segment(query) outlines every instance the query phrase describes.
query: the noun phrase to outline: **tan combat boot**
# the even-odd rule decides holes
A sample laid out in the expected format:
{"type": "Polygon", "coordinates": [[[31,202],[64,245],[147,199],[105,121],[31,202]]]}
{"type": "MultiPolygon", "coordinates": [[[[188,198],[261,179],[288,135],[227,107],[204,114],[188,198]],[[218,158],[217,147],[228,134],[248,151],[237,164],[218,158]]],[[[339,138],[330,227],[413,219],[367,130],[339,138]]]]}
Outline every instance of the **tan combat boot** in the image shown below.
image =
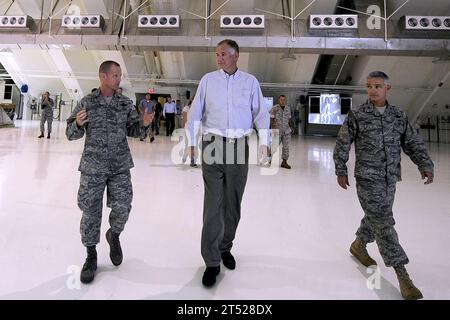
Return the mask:
{"type": "Polygon", "coordinates": [[[416,287],[415,286],[409,276],[404,266],[399,267],[393,269],[395,270],[399,282],[400,290],[402,297],[406,300],[416,300],[424,298],[420,290],[416,287]]]}
{"type": "Polygon", "coordinates": [[[377,265],[376,261],[370,257],[368,253],[366,248],[366,244],[358,237],[356,237],[355,241],[352,243],[350,248],[350,252],[355,258],[359,260],[361,264],[362,264],[366,267],[368,267],[372,265],[377,265]]]}

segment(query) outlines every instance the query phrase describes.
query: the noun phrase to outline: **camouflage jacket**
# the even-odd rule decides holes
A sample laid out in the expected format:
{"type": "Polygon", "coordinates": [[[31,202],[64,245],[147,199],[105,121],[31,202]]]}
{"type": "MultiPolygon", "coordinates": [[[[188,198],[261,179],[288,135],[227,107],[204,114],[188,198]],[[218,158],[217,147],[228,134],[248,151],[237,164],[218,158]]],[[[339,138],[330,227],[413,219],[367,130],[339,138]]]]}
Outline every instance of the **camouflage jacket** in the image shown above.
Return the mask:
{"type": "Polygon", "coordinates": [[[291,110],[289,106],[286,105],[284,109],[278,104],[277,103],[270,111],[270,117],[275,120],[274,121],[275,128],[280,130],[280,134],[282,135],[289,134],[292,132],[290,125],[291,114],[291,110]]]}
{"type": "Polygon", "coordinates": [[[131,100],[127,97],[123,95],[114,95],[109,106],[101,95],[100,90],[97,90],[81,99],[67,121],[66,135],[69,140],[81,139],[86,131],[85,145],[78,170],[85,174],[108,174],[121,172],[132,168],[134,165],[128,144],[127,136],[134,137],[140,137],[142,130],[148,130],[148,128],[141,127],[138,114],[131,100]],[[84,107],[86,108],[88,121],[80,128],[76,122],[76,115],[84,107]]]}
{"type": "Polygon", "coordinates": [[[405,152],[418,167],[421,172],[425,171],[433,172],[434,166],[421,137],[415,131],[409,122],[406,113],[399,108],[388,103],[384,113],[380,113],[373,104],[367,102],[349,112],[339,132],[334,151],[335,174],[339,176],[347,176],[347,163],[352,142],[355,142],[355,177],[368,178],[393,178],[397,181],[401,181],[401,149],[405,152]]]}
{"type": "Polygon", "coordinates": [[[52,98],[49,98],[48,101],[42,102],[41,105],[41,110],[43,115],[53,115],[54,102],[52,98]]]}

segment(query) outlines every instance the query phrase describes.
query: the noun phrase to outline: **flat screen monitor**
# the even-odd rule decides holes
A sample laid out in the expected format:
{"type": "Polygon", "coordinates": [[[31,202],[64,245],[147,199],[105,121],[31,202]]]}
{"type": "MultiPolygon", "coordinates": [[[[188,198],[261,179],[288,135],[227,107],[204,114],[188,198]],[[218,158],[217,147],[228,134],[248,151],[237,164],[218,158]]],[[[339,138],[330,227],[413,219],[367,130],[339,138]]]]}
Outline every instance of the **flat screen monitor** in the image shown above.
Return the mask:
{"type": "Polygon", "coordinates": [[[334,125],[341,125],[345,119],[345,115],[341,113],[341,99],[339,94],[322,94],[319,96],[310,97],[309,122],[313,124],[334,125]]]}

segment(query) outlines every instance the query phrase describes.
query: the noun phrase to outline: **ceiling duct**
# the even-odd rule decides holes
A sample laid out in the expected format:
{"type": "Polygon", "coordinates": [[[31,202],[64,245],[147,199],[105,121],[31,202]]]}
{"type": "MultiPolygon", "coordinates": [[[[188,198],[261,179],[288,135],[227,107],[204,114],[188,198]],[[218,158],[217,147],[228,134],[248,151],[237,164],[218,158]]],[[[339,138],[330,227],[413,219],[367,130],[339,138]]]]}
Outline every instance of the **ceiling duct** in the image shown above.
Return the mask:
{"type": "Polygon", "coordinates": [[[30,29],[32,24],[33,20],[30,16],[26,15],[2,15],[4,16],[0,16],[0,31],[3,30],[19,30],[30,29]]]}
{"type": "Polygon", "coordinates": [[[450,16],[403,16],[402,20],[404,24],[404,28],[407,30],[424,30],[431,31],[429,30],[438,31],[450,31],[450,16]]]}
{"type": "Polygon", "coordinates": [[[61,27],[68,29],[83,29],[98,30],[102,30],[105,24],[103,16],[99,15],[63,15],[61,22],[61,27]]]}

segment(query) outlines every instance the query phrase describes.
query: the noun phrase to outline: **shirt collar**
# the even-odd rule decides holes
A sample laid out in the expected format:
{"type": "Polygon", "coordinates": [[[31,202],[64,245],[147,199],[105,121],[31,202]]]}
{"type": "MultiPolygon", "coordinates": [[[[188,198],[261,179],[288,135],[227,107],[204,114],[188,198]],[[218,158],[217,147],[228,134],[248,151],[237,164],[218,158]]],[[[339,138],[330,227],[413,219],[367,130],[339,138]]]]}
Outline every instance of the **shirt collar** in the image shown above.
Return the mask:
{"type": "Polygon", "coordinates": [[[238,68],[235,73],[231,75],[227,74],[223,69],[220,69],[219,71],[222,77],[222,78],[226,79],[230,77],[232,77],[234,79],[239,79],[241,75],[241,72],[238,68]]]}
{"type": "MultiPolygon", "coordinates": [[[[101,91],[99,87],[96,91],[92,92],[92,94],[95,98],[99,98],[101,97],[105,98],[101,93],[101,91]]],[[[121,95],[116,93],[115,93],[110,97],[114,98],[112,97],[120,98],[121,95]]]]}
{"type": "MultiPolygon", "coordinates": [[[[377,107],[368,99],[366,103],[366,106],[365,111],[368,112],[375,112],[376,109],[377,111],[377,107]]],[[[392,108],[393,107],[389,104],[388,100],[386,100],[385,109],[386,107],[385,112],[390,112],[392,108]]]]}

